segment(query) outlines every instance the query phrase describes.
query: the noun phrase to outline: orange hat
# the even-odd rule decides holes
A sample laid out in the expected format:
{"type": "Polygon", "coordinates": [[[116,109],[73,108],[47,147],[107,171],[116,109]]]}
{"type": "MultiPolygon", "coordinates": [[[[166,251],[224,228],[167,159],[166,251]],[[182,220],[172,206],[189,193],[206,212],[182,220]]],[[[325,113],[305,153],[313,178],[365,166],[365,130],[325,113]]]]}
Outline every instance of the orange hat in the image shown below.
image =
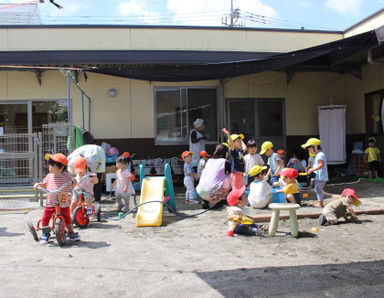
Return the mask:
{"type": "Polygon", "coordinates": [[[288,177],[291,178],[297,178],[297,177],[299,173],[296,169],[292,168],[287,168],[283,170],[278,173],[282,176],[288,177]]]}
{"type": "Polygon", "coordinates": [[[200,151],[199,156],[202,157],[211,157],[211,155],[210,155],[205,151],[200,151]]]}
{"type": "Polygon", "coordinates": [[[347,188],[343,190],[342,195],[343,196],[353,196],[355,200],[355,202],[353,204],[357,206],[361,204],[361,200],[357,197],[355,190],[354,190],[350,188],[347,188]]]}
{"type": "Polygon", "coordinates": [[[53,155],[49,154],[45,154],[45,159],[48,160],[50,159],[56,162],[58,162],[66,166],[68,165],[68,161],[65,155],[60,153],[57,153],[53,155]]]}
{"type": "Polygon", "coordinates": [[[244,185],[240,188],[236,188],[232,189],[232,191],[228,194],[227,199],[227,203],[231,206],[235,206],[238,202],[239,198],[243,195],[246,189],[245,185],[244,185]]]}
{"type": "Polygon", "coordinates": [[[188,151],[184,151],[181,156],[183,159],[189,155],[193,155],[195,153],[188,151]]]}
{"type": "Polygon", "coordinates": [[[285,154],[285,151],[281,149],[279,149],[276,153],[280,155],[281,154],[285,154]]]}
{"type": "Polygon", "coordinates": [[[128,152],[124,152],[123,151],[122,156],[124,156],[128,158],[130,158],[131,154],[128,152]]]}
{"type": "Polygon", "coordinates": [[[76,174],[79,173],[84,173],[86,172],[87,164],[87,160],[83,157],[77,157],[74,161],[74,170],[76,174]]]}

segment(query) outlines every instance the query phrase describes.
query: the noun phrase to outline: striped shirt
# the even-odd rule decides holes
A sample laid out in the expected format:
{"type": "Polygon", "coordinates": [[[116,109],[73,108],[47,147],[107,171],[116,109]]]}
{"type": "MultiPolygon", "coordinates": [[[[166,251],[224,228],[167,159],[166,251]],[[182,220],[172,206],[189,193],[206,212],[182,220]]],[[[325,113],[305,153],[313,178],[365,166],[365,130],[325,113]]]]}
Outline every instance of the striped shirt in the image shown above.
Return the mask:
{"type": "MultiPolygon", "coordinates": [[[[46,189],[50,191],[54,191],[60,188],[64,184],[72,180],[72,175],[68,172],[64,172],[60,175],[55,175],[50,173],[45,177],[43,181],[46,185],[46,189]]],[[[72,191],[72,184],[70,184],[62,190],[62,192],[55,194],[47,194],[46,207],[54,207],[56,202],[56,196],[58,196],[61,208],[69,207],[71,202],[71,195],[68,193],[72,191]]]]}

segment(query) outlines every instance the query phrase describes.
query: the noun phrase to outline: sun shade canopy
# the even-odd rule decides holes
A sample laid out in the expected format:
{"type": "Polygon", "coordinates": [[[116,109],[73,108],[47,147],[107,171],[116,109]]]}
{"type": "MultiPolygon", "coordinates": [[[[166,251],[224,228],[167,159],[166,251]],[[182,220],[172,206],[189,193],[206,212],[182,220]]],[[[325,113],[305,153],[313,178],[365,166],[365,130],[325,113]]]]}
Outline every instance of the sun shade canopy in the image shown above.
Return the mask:
{"type": "Polygon", "coordinates": [[[346,60],[379,45],[383,41],[384,27],[378,29],[322,45],[286,53],[244,52],[181,51],[150,51],[146,50],[138,51],[27,51],[0,52],[0,65],[4,66],[8,65],[33,67],[42,66],[73,67],[96,73],[141,80],[154,81],[195,81],[221,79],[247,75],[268,71],[286,71],[290,69],[313,69],[324,70],[341,66],[347,67],[346,60]]]}

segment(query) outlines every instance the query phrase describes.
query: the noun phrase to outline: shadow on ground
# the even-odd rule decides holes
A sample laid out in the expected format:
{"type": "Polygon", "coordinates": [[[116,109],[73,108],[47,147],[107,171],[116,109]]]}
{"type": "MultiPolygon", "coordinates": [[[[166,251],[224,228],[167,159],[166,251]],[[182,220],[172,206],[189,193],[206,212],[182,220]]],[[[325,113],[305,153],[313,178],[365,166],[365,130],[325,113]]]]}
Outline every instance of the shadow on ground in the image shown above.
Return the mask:
{"type": "Polygon", "coordinates": [[[196,275],[209,285],[220,293],[225,297],[294,297],[383,297],[384,283],[384,260],[369,262],[360,262],[345,264],[334,264],[318,265],[283,267],[268,267],[253,269],[240,268],[235,270],[228,270],[209,272],[197,272],[196,275]]]}

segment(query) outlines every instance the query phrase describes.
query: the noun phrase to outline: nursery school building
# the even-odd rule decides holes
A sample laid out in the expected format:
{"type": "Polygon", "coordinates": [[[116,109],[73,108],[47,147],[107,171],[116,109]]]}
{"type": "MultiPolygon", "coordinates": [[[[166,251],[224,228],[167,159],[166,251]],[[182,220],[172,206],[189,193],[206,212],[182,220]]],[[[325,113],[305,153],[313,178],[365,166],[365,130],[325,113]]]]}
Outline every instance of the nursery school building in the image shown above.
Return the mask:
{"type": "MultiPolygon", "coordinates": [[[[203,118],[206,122],[206,133],[209,137],[208,151],[212,151],[214,144],[224,140],[220,128],[226,126],[231,133],[242,133],[248,138],[255,138],[259,145],[266,140],[272,141],[277,149],[285,149],[290,153],[308,138],[319,136],[319,107],[345,107],[345,151],[351,153],[353,141],[361,141],[365,147],[368,136],[375,136],[379,148],[384,148],[383,124],[384,70],[384,9],[343,31],[328,31],[206,27],[73,25],[53,26],[0,26],[0,132],[4,134],[40,132],[43,124],[66,122],[89,130],[98,144],[105,141],[123,151],[135,152],[138,159],[179,156],[187,147],[189,133],[196,118],[203,118]]],[[[342,134],[334,143],[343,142],[342,134]]]]}

